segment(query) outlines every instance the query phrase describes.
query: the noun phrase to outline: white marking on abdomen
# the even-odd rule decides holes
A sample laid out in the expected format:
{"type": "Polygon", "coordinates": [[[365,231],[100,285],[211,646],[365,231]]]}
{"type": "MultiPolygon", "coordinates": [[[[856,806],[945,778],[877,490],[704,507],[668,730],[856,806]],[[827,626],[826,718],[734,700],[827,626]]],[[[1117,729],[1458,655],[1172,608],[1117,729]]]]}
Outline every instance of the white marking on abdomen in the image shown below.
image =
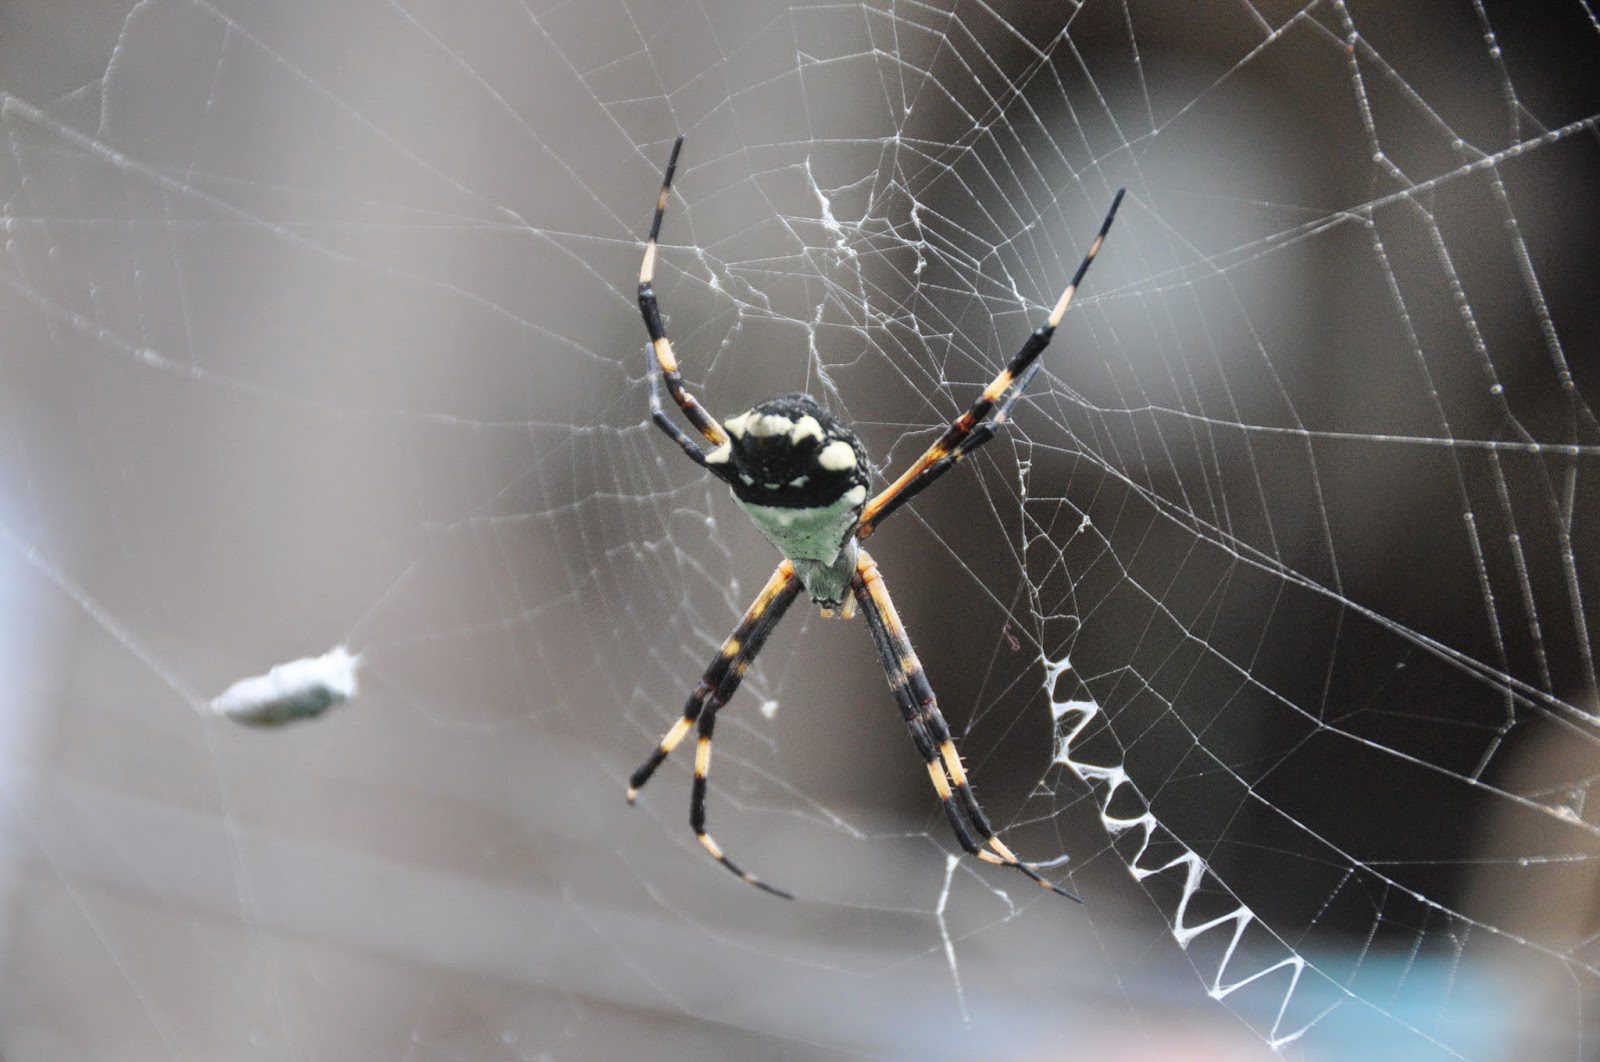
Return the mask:
{"type": "Polygon", "coordinates": [[[836,440],[822,449],[817,456],[817,462],[824,469],[831,471],[841,471],[853,467],[856,463],[856,458],[854,450],[849,443],[841,440],[836,440]]]}

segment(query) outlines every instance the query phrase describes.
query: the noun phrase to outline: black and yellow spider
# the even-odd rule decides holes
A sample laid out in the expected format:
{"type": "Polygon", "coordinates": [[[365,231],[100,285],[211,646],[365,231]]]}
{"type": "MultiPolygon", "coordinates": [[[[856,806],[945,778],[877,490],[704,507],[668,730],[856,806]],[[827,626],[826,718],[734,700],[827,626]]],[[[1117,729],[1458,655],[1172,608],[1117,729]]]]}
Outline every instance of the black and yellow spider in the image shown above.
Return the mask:
{"type": "Polygon", "coordinates": [[[1038,367],[1035,360],[1046,347],[1107,235],[1124,194],[1119,189],[1093,243],[1048,317],[966,413],[886,489],[867,501],[869,474],[866,454],[853,431],[804,394],[778,396],[720,423],[685,389],[652,286],[660,231],[683,138],[676,139],[665,172],[640,271],[638,298],[652,353],[668,391],[689,421],[714,447],[707,451],[674,424],[663,408],[654,368],[650,374],[652,419],[692,460],[729,485],[735,499],[784,557],[691,693],[682,715],[631,778],[627,795],[630,804],[657,768],[698,722],[690,818],[697,839],[712,857],[743,880],[777,896],[792,896],[738,868],[705,830],[705,801],[716,712],[732,697],[754,658],[803,587],[828,617],[838,608],[849,619],[858,603],[867,621],[893,694],[962,849],[987,862],[1015,867],[1044,887],[1075,900],[1079,897],[1047,880],[1000,841],[976,799],[935,697],[872,557],[858,546],[893,512],[994,436],[1038,367]]]}

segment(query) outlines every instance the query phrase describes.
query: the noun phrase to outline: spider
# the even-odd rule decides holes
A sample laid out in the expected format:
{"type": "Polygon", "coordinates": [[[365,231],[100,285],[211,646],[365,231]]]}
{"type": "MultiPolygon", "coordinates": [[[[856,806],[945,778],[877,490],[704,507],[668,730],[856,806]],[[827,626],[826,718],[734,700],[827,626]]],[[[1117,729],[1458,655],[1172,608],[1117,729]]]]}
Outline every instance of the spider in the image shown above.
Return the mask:
{"type": "Polygon", "coordinates": [[[1119,188],[1092,244],[1051,312],[970,408],[885,489],[868,500],[869,463],[857,435],[805,393],[777,396],[719,423],[685,387],[652,285],[659,237],[683,140],[679,135],[671,150],[645,248],[639,279],[638,302],[651,345],[650,410],[652,420],[692,460],[731,488],[733,498],[784,557],[690,694],[682,715],[629,780],[629,803],[692,728],[698,729],[690,812],[692,831],[711,857],[742,880],[773,895],[793,899],[792,895],[739,868],[707,832],[705,806],[715,721],[773,630],[803,588],[826,616],[852,617],[858,604],[868,626],[893,695],[961,848],[985,862],[1016,868],[1044,888],[1082,903],[1080,897],[1044,878],[1034,866],[1021,861],[996,834],[974,794],[933,691],[872,557],[860,546],[884,520],[993,437],[1040,366],[1038,361],[1105,240],[1125,192],[1119,188]],[[660,382],[692,425],[712,446],[707,451],[675,424],[662,407],[660,382]]]}

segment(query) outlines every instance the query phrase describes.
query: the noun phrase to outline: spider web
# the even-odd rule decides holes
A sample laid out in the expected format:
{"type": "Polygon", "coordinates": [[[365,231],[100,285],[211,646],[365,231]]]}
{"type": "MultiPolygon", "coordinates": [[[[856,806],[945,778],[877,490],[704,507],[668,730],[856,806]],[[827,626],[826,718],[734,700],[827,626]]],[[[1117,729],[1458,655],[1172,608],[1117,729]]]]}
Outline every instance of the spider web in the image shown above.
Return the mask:
{"type": "Polygon", "coordinates": [[[0,589],[11,700],[0,778],[6,1057],[417,1058],[1113,1053],[1590,1057],[1600,935],[1600,688],[1594,654],[1600,321],[1593,309],[1600,19],[1589,0],[1526,8],[1467,0],[1423,4],[833,3],[332,4],[143,0],[92,12],[21,4],[0,67],[5,381],[0,397],[0,589]],[[1118,186],[1129,194],[1113,233],[1006,432],[872,539],[980,792],[1010,845],[1087,896],[1082,910],[955,853],[861,629],[796,606],[723,718],[710,796],[712,829],[736,859],[803,898],[783,906],[711,867],[683,822],[687,771],[674,762],[629,812],[621,791],[777,558],[719,490],[651,427],[633,280],[661,165],[676,132],[688,136],[656,281],[686,377],[716,413],[805,388],[855,424],[883,473],[903,467],[962,411],[1053,303],[1118,186]],[[248,733],[204,710],[233,679],[343,643],[364,655],[361,697],[312,725],[248,733]]]}

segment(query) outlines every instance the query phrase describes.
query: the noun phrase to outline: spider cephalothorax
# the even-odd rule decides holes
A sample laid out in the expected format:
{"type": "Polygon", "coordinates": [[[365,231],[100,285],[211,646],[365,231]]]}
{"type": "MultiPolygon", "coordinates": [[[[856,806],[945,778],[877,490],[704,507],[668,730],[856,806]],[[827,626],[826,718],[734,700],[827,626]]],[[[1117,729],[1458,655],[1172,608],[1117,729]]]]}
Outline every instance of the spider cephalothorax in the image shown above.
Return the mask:
{"type": "Polygon", "coordinates": [[[845,603],[856,560],[853,535],[865,506],[869,472],[866,454],[855,434],[806,394],[790,394],[768,400],[723,422],[728,441],[706,453],[706,466],[728,482],[736,500],[766,537],[792,562],[809,595],[825,610],[845,603]]]}
{"type": "Polygon", "coordinates": [[[972,790],[951,734],[874,561],[860,545],[883,520],[995,435],[1010,415],[1112,224],[1123,194],[1119,189],[1097,235],[1053,309],[976,401],[894,482],[868,501],[871,469],[854,432],[804,394],[780,395],[719,424],[684,386],[652,285],[660,231],[682,142],[679,136],[666,169],[639,275],[639,304],[661,379],[677,406],[712,447],[707,451],[673,422],[662,406],[656,373],[650,375],[652,420],[694,461],[729,485],[737,502],[784,557],[691,694],[682,715],[630,779],[629,802],[691,729],[698,728],[690,817],[697,839],[712,857],[743,880],[782,897],[790,895],[745,873],[727,857],[705,829],[705,802],[716,713],[733,696],[752,661],[802,588],[827,612],[843,604],[847,618],[858,604],[868,624],[891,690],[961,848],[985,861],[1016,868],[1044,887],[1077,900],[1077,896],[1046,880],[998,838],[972,790]]]}

